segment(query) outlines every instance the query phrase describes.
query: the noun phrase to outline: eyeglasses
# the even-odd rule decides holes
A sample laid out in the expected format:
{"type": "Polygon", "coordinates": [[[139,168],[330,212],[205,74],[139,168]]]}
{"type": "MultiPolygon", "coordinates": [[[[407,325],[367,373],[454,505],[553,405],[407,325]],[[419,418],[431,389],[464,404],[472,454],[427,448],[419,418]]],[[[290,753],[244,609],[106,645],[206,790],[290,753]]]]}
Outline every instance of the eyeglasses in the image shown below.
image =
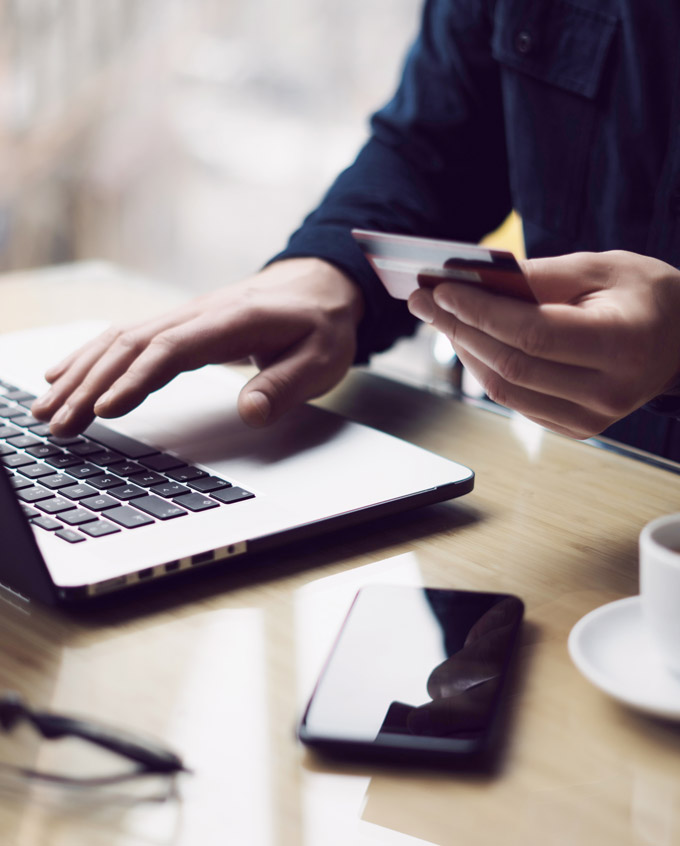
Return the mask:
{"type": "Polygon", "coordinates": [[[174,776],[180,772],[191,773],[175,753],[152,740],[144,738],[120,729],[88,720],[31,709],[16,692],[6,692],[0,696],[0,728],[9,732],[18,724],[23,722],[31,724],[44,738],[50,740],[68,737],[81,739],[118,755],[134,764],[133,770],[109,776],[76,777],[26,768],[9,764],[1,765],[3,770],[11,772],[22,777],[61,785],[78,787],[107,786],[147,776],[174,776]]]}

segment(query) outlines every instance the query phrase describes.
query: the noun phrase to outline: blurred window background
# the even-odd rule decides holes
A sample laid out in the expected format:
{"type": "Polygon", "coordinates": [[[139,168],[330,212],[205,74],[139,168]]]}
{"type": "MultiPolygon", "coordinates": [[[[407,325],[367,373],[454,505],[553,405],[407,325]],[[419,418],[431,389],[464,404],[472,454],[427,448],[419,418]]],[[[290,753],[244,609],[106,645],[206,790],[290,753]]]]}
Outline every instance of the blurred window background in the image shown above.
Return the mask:
{"type": "Polygon", "coordinates": [[[86,259],[106,259],[191,291],[201,291],[250,273],[281,247],[336,173],[352,160],[367,131],[367,116],[392,94],[406,49],[416,32],[421,0],[47,0],[0,0],[0,270],[7,271],[86,259]]]}

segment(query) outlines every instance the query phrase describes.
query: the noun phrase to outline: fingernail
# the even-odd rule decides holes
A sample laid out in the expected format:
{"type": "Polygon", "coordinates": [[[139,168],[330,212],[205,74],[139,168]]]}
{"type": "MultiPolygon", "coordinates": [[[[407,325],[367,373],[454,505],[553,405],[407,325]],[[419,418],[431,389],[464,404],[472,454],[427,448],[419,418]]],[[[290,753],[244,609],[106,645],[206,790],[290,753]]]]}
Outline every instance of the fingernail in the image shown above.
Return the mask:
{"type": "Polygon", "coordinates": [[[51,424],[61,425],[67,422],[71,415],[71,410],[68,405],[64,405],[55,413],[51,419],[51,424]]]}
{"type": "Polygon", "coordinates": [[[43,395],[39,397],[34,401],[33,405],[41,408],[47,405],[49,405],[53,398],[54,394],[54,390],[50,388],[43,395]]]}
{"type": "Polygon", "coordinates": [[[268,397],[259,391],[253,391],[248,394],[248,397],[250,403],[254,408],[260,420],[257,422],[266,423],[271,413],[271,405],[268,397]]]}
{"type": "Polygon", "coordinates": [[[434,309],[429,299],[422,298],[418,298],[413,300],[409,300],[408,307],[411,313],[417,318],[428,324],[433,322],[434,318],[434,309]]]}
{"type": "Polygon", "coordinates": [[[436,306],[451,314],[456,315],[458,311],[457,305],[453,299],[451,299],[451,292],[448,290],[449,286],[439,286],[445,290],[437,290],[433,292],[433,298],[436,306]]]}
{"type": "Polygon", "coordinates": [[[105,411],[105,407],[110,403],[113,398],[112,391],[107,391],[98,398],[94,405],[95,414],[99,414],[105,411]]]}

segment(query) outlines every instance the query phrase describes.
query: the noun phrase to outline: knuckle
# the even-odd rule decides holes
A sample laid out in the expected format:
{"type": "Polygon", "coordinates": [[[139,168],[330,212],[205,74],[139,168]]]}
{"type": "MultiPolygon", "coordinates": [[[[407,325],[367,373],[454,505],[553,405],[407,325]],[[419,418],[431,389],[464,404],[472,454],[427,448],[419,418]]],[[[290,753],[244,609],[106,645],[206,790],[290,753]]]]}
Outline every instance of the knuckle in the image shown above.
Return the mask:
{"type": "Polygon", "coordinates": [[[172,328],[158,333],[151,338],[148,345],[153,348],[158,349],[162,352],[173,354],[179,345],[179,340],[178,333],[172,328]]]}
{"type": "Polygon", "coordinates": [[[519,347],[528,355],[534,357],[545,357],[550,351],[552,340],[551,334],[547,330],[546,326],[537,325],[535,321],[530,321],[521,329],[519,337],[520,339],[519,347]]]}
{"type": "Polygon", "coordinates": [[[503,379],[499,375],[494,373],[490,373],[484,377],[481,384],[486,394],[491,401],[503,406],[508,406],[508,398],[503,379]]]}
{"type": "Polygon", "coordinates": [[[118,330],[114,343],[118,346],[122,347],[127,353],[138,354],[143,349],[146,344],[142,336],[134,329],[129,328],[118,330]]]}
{"type": "Polygon", "coordinates": [[[110,345],[116,342],[124,331],[124,327],[117,325],[110,326],[102,333],[101,338],[102,342],[110,345]]]}
{"type": "Polygon", "coordinates": [[[627,385],[621,384],[609,383],[600,390],[597,397],[597,408],[602,413],[614,419],[618,419],[626,415],[632,408],[633,403],[631,399],[630,392],[627,385]]]}
{"type": "Polygon", "coordinates": [[[261,371],[258,377],[258,390],[261,390],[275,403],[290,392],[293,385],[293,381],[286,372],[277,371],[275,375],[266,371],[261,371]]]}
{"type": "Polygon", "coordinates": [[[497,355],[493,368],[504,380],[513,384],[522,384],[526,375],[527,365],[527,359],[523,353],[513,348],[506,348],[497,355]]]}

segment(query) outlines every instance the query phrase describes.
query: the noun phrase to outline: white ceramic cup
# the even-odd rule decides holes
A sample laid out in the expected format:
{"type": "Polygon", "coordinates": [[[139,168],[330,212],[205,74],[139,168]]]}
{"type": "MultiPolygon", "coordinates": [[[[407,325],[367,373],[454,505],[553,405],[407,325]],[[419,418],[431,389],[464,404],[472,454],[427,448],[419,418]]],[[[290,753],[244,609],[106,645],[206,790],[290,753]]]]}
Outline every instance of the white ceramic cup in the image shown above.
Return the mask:
{"type": "Polygon", "coordinates": [[[643,617],[664,664],[676,674],[680,675],[680,512],[654,519],[644,527],[639,538],[640,572],[640,589],[643,617]]]}

